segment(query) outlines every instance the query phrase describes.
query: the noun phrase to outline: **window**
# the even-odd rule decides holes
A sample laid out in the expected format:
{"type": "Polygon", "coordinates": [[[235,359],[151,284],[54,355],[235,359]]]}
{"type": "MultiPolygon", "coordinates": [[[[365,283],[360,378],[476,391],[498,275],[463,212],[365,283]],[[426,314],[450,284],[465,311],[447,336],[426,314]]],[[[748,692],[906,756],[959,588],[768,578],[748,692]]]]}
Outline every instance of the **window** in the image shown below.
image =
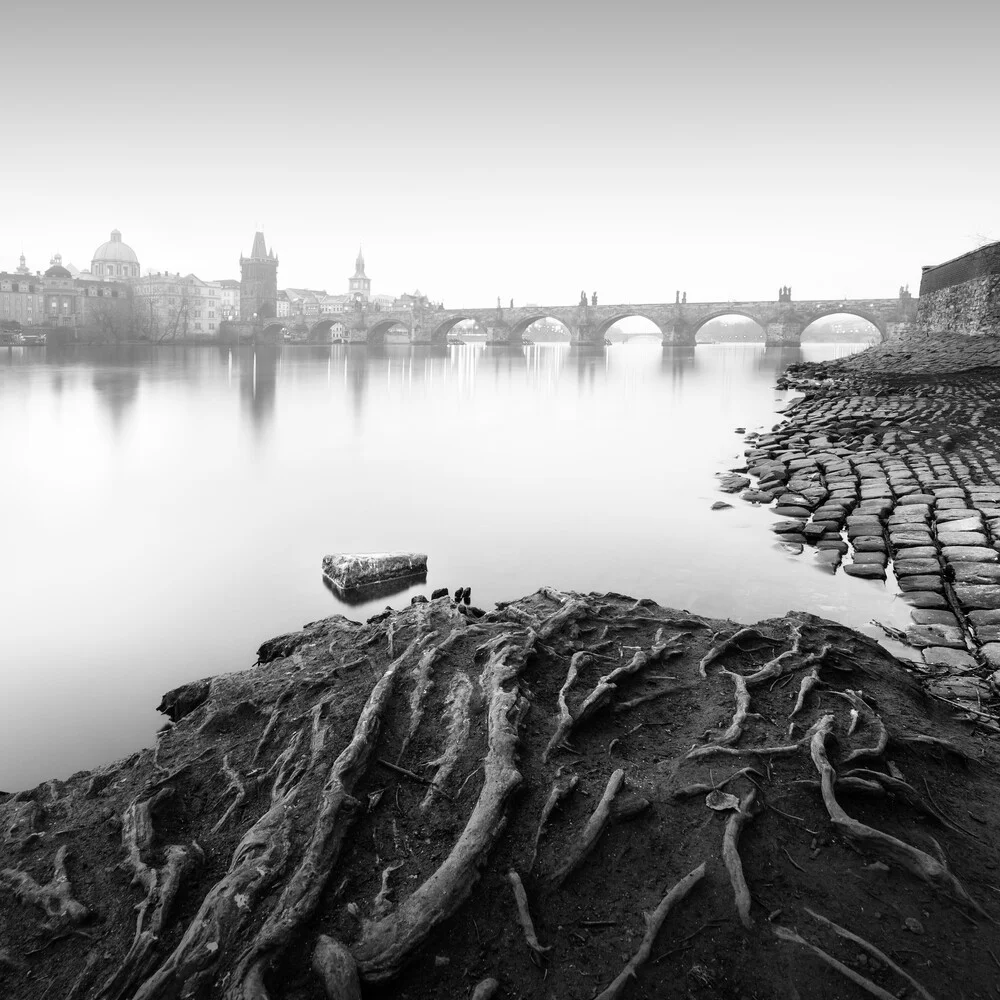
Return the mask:
{"type": "Polygon", "coordinates": [[[215,317],[215,312],[213,311],[209,311],[208,314],[208,318],[210,319],[214,319],[215,317]]]}

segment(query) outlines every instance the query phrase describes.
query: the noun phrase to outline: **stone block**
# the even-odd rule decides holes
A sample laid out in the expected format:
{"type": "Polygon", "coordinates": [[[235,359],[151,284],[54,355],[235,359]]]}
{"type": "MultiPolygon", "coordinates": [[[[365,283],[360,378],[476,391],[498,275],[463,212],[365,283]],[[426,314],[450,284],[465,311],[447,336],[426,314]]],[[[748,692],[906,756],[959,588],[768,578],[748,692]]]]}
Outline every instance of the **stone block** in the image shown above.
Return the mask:
{"type": "Polygon", "coordinates": [[[970,622],[975,626],[991,626],[996,625],[1000,626],[1000,609],[973,610],[967,616],[970,622]]]}
{"type": "Polygon", "coordinates": [[[993,548],[981,546],[945,546],[942,550],[942,554],[947,562],[997,562],[999,553],[993,548]]]}
{"type": "Polygon", "coordinates": [[[911,645],[920,648],[936,646],[965,650],[965,635],[962,629],[955,625],[931,624],[910,626],[906,631],[907,638],[911,645]]]}
{"type": "Polygon", "coordinates": [[[1000,583],[1000,563],[982,563],[966,562],[964,563],[956,563],[953,568],[955,582],[966,584],[987,584],[1000,583]]]}
{"type": "Polygon", "coordinates": [[[978,546],[985,547],[988,541],[987,536],[979,531],[939,531],[937,535],[938,542],[944,546],[978,546]]]}
{"type": "Polygon", "coordinates": [[[905,593],[912,591],[943,591],[944,587],[942,577],[935,575],[915,575],[898,577],[897,580],[900,590],[905,593]]]}
{"type": "Polygon", "coordinates": [[[845,573],[853,577],[884,580],[885,578],[885,571],[882,566],[866,564],[852,564],[843,567],[845,573]]]}
{"type": "Polygon", "coordinates": [[[973,656],[963,649],[957,649],[945,646],[932,646],[924,649],[922,654],[925,662],[931,666],[942,666],[954,670],[971,670],[976,669],[977,663],[973,656]]]}
{"type": "Polygon", "coordinates": [[[913,607],[923,609],[942,609],[948,607],[948,603],[943,594],[939,593],[924,591],[904,593],[901,598],[908,604],[913,607]]]}
{"type": "Polygon", "coordinates": [[[954,587],[957,598],[964,607],[970,609],[993,609],[1000,608],[1000,585],[976,585],[958,584],[954,587]]]}
{"type": "Polygon", "coordinates": [[[893,569],[897,577],[925,574],[941,575],[941,566],[937,559],[925,558],[904,558],[903,555],[911,550],[903,550],[900,556],[893,563],[893,569]]]}
{"type": "Polygon", "coordinates": [[[943,522],[938,519],[938,527],[939,537],[944,533],[964,532],[984,534],[983,519],[977,515],[976,517],[969,517],[943,522]]]}
{"type": "Polygon", "coordinates": [[[886,551],[886,544],[884,540],[881,536],[864,536],[851,539],[855,551],[862,552],[871,552],[873,551],[882,552],[886,551]]]}
{"type": "Polygon", "coordinates": [[[933,494],[923,493],[916,493],[902,497],[899,501],[900,506],[920,505],[926,507],[925,508],[935,504],[937,498],[933,494]]]}
{"type": "Polygon", "coordinates": [[[935,609],[915,609],[911,611],[911,617],[914,623],[918,625],[942,625],[957,626],[958,622],[954,614],[950,611],[935,609]]]}

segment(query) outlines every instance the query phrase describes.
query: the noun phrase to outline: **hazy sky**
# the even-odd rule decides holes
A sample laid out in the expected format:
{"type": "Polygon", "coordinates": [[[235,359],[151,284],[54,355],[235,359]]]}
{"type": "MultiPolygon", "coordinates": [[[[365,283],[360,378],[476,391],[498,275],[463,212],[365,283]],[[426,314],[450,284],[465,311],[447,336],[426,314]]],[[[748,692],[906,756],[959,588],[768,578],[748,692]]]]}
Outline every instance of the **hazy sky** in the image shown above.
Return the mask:
{"type": "Polygon", "coordinates": [[[669,301],[682,288],[691,300],[772,298],[784,283],[799,297],[892,296],[907,281],[915,294],[921,267],[1000,237],[998,74],[995,61],[1000,5],[961,0],[946,5],[846,0],[836,2],[553,3],[536,0],[483,3],[190,2],[140,3],[95,14],[88,5],[57,0],[27,14],[22,44],[3,46],[4,111],[0,269],[13,269],[22,246],[32,269],[44,269],[54,251],[82,269],[114,226],[137,252],[143,268],[192,271],[205,278],[235,277],[258,224],[280,255],[279,284],[343,291],[362,240],[374,291],[421,290],[449,305],[575,301],[583,287],[607,301],[669,301]]]}

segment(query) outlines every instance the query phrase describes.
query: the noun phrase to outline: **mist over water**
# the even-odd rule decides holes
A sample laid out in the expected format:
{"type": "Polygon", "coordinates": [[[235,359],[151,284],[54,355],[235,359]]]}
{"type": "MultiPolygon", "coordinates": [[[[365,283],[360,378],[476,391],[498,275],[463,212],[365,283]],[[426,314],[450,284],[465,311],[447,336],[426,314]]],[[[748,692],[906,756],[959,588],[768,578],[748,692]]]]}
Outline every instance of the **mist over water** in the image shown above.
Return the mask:
{"type": "Polygon", "coordinates": [[[749,621],[803,607],[854,626],[909,620],[881,585],[820,573],[809,554],[790,556],[767,529],[774,516],[717,492],[715,474],[742,464],[743,438],[734,428],[771,427],[789,394],[773,390],[776,372],[792,362],[837,356],[857,348],[842,344],[776,350],[755,343],[675,349],[640,343],[589,352],[552,344],[500,351],[480,344],[432,351],[427,349],[130,347],[49,352],[24,347],[0,350],[0,461],[4,470],[2,607],[5,624],[0,707],[0,789],[13,790],[97,764],[150,744],[163,719],[154,712],[163,691],[189,680],[251,665],[260,641],[334,612],[361,620],[386,606],[385,599],[349,608],[323,587],[320,565],[324,553],[409,549],[429,554],[427,583],[387,599],[397,607],[438,587],[472,587],[472,603],[486,609],[547,584],[563,589],[621,591],[704,614],[749,621]],[[731,499],[733,510],[710,511],[717,499],[731,499]]]}

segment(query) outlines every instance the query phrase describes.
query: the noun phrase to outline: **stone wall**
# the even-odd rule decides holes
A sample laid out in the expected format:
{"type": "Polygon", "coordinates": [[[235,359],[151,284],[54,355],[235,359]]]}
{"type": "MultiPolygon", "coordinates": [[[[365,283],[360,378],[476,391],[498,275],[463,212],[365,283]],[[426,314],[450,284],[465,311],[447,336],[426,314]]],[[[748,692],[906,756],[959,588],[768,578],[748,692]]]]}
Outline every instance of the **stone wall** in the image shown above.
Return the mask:
{"type": "Polygon", "coordinates": [[[948,286],[928,293],[921,293],[918,315],[918,328],[925,333],[950,332],[971,335],[1000,336],[1000,274],[986,274],[958,284],[948,286]]]}
{"type": "Polygon", "coordinates": [[[924,333],[950,332],[971,335],[1000,336],[1000,243],[993,243],[933,267],[925,267],[922,273],[917,323],[918,329],[924,333]]]}

